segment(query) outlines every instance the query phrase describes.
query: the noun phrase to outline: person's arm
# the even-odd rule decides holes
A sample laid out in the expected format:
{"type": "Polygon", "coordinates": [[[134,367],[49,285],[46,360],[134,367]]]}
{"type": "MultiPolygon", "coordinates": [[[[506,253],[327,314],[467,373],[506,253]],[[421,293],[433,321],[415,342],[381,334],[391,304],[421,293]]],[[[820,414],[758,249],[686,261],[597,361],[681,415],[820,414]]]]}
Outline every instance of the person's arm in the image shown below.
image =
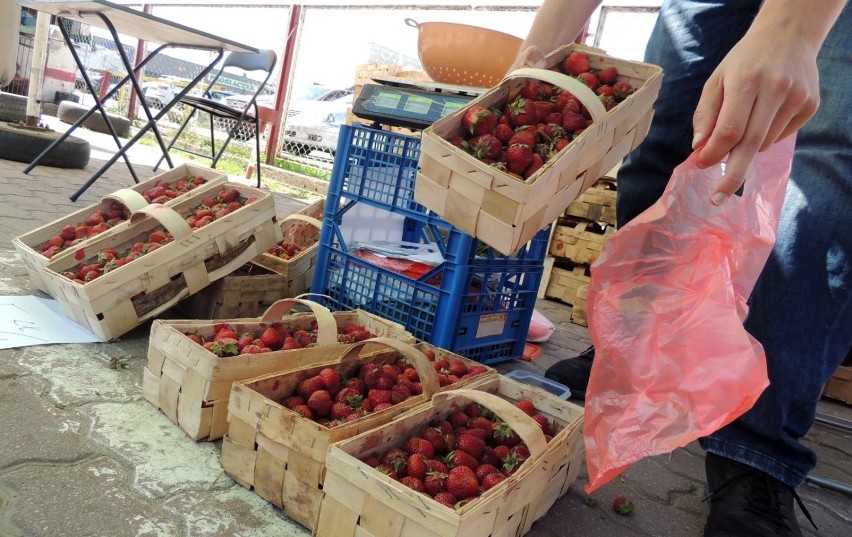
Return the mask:
{"type": "Polygon", "coordinates": [[[538,11],[528,34],[520,49],[519,56],[509,71],[525,66],[544,67],[543,60],[545,55],[561,47],[574,41],[602,0],[544,0],[538,11]]]}
{"type": "Polygon", "coordinates": [[[712,195],[713,204],[721,204],[742,185],[746,171],[757,153],[798,130],[815,112],[819,104],[819,82],[816,61],[817,54],[825,38],[844,7],[846,0],[820,0],[816,6],[812,0],[766,0],[747,33],[718,66],[705,85],[693,118],[694,134],[693,147],[699,151],[699,166],[706,167],[715,165],[728,155],[725,177],[720,181],[712,195]]]}

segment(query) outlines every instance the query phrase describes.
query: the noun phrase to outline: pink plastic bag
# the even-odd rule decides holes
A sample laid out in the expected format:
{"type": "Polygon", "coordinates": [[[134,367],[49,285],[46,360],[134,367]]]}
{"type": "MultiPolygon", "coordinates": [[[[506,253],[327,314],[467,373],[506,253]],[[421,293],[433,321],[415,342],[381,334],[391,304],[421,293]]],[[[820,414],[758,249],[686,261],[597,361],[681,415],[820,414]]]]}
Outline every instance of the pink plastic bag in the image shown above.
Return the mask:
{"type": "Polygon", "coordinates": [[[723,172],[722,164],[702,171],[695,166],[695,153],[676,169],[660,200],[611,237],[591,269],[592,276],[587,298],[590,333],[596,352],[585,403],[584,436],[590,482],[585,491],[595,490],[644,457],[672,451],[721,428],[750,408],[768,384],[764,348],[745,331],[742,324],[748,310],[746,302],[771,250],[789,175],[795,136],[791,136],[758,155],[747,176],[742,197],[732,196],[719,208],[710,203],[710,193],[723,172]]]}

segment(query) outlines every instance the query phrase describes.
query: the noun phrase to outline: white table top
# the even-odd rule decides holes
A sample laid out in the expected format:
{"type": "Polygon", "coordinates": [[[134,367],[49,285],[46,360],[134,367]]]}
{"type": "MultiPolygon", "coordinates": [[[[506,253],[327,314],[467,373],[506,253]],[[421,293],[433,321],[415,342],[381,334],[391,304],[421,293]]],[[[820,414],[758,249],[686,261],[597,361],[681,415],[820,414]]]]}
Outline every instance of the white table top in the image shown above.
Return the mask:
{"type": "Polygon", "coordinates": [[[227,51],[250,52],[257,52],[257,48],[246,45],[157,17],[118,3],[102,0],[16,0],[22,6],[65,18],[79,21],[96,27],[107,28],[97,13],[102,13],[111,21],[118,33],[161,44],[169,44],[187,47],[220,48],[227,51]]]}

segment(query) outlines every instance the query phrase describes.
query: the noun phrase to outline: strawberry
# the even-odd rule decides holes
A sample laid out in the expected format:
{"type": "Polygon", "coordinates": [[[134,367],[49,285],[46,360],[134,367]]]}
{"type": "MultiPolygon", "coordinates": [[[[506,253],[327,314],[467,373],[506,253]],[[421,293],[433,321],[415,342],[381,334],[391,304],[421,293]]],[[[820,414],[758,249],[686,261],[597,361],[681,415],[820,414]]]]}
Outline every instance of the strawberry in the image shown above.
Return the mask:
{"type": "Polygon", "coordinates": [[[533,416],[535,413],[535,409],[534,405],[532,401],[527,399],[522,399],[515,402],[515,406],[521,410],[529,416],[533,416]]]}
{"type": "Polygon", "coordinates": [[[536,172],[543,166],[545,162],[541,154],[535,153],[532,157],[531,163],[526,169],[523,174],[524,179],[531,177],[536,172]]]}
{"type": "Polygon", "coordinates": [[[397,404],[407,399],[412,396],[411,390],[405,386],[400,384],[394,385],[391,390],[393,404],[397,404]]]}
{"type": "Polygon", "coordinates": [[[449,415],[447,419],[454,428],[460,427],[467,426],[469,419],[468,415],[462,411],[458,410],[449,415]]]}
{"type": "Polygon", "coordinates": [[[359,395],[364,393],[366,388],[363,380],[357,377],[353,377],[348,379],[345,384],[346,388],[354,389],[359,395]]]}
{"type": "Polygon", "coordinates": [[[343,403],[353,408],[360,407],[363,399],[363,396],[356,390],[352,388],[344,388],[339,391],[335,397],[335,402],[339,403],[343,403]]]}
{"type": "Polygon", "coordinates": [[[427,494],[434,496],[445,491],[446,473],[432,472],[428,472],[423,479],[423,483],[427,494]]]}
{"type": "Polygon", "coordinates": [[[463,411],[470,419],[468,425],[470,424],[470,420],[474,418],[481,417],[481,411],[480,406],[476,403],[471,402],[464,407],[463,411]]]}
{"type": "Polygon", "coordinates": [[[486,476],[492,473],[497,473],[500,471],[494,465],[488,464],[482,464],[475,469],[475,474],[480,484],[486,476]]]}
{"type": "Polygon", "coordinates": [[[537,110],[530,100],[518,97],[508,106],[509,110],[509,118],[511,123],[514,127],[518,127],[526,125],[533,125],[537,123],[537,110]]]}
{"type": "Polygon", "coordinates": [[[532,162],[534,154],[530,146],[516,144],[509,146],[506,158],[506,164],[509,172],[522,175],[532,162]]]}
{"type": "MultiPolygon", "coordinates": [[[[524,145],[530,147],[534,147],[537,141],[536,130],[531,128],[522,128],[515,132],[515,133],[510,140],[508,145],[524,145]]],[[[464,363],[456,359],[454,360],[464,365],[464,363]]],[[[467,369],[465,364],[464,370],[466,373],[467,369]]],[[[452,360],[449,364],[452,365],[452,360]]],[[[451,374],[452,370],[450,370],[451,374]]]]}
{"type": "Polygon", "coordinates": [[[404,445],[402,449],[410,455],[415,454],[420,454],[427,458],[432,458],[435,453],[433,444],[427,439],[420,437],[411,437],[404,445]]]}
{"type": "Polygon", "coordinates": [[[290,396],[284,399],[283,404],[286,408],[292,409],[296,406],[305,404],[305,400],[303,397],[296,395],[298,396],[290,396]]]}
{"type": "Polygon", "coordinates": [[[385,464],[380,464],[374,468],[380,472],[383,473],[392,479],[399,480],[399,475],[397,471],[385,464]]]}
{"type": "Polygon", "coordinates": [[[581,108],[579,101],[570,92],[564,91],[556,95],[555,100],[557,111],[564,113],[564,109],[568,106],[571,111],[579,113],[581,108]]]}
{"type": "Polygon", "coordinates": [[[573,133],[578,130],[586,128],[586,119],[581,113],[570,111],[567,106],[566,109],[562,111],[563,119],[562,126],[565,131],[569,133],[573,133]]]}
{"type": "Polygon", "coordinates": [[[155,230],[149,234],[148,241],[150,243],[154,243],[161,244],[165,242],[166,238],[165,232],[161,230],[155,230]]]}
{"type": "MultiPolygon", "coordinates": [[[[345,403],[337,402],[332,405],[330,412],[330,416],[332,420],[343,420],[355,412],[356,411],[352,407],[345,403]]],[[[321,392],[315,392],[316,394],[321,392]]]]}
{"type": "Polygon", "coordinates": [[[545,118],[551,114],[558,111],[555,102],[547,100],[549,101],[533,101],[533,104],[536,108],[536,114],[539,119],[545,118]]]}
{"type": "Polygon", "coordinates": [[[446,490],[460,500],[477,496],[479,492],[479,485],[473,470],[464,466],[459,466],[450,470],[446,482],[446,490]]]}
{"type": "Polygon", "coordinates": [[[380,403],[376,403],[373,407],[373,412],[379,412],[387,409],[393,406],[393,403],[387,402],[382,402],[380,403]]]}
{"type": "Polygon", "coordinates": [[[442,431],[438,428],[430,427],[425,430],[422,436],[433,445],[433,452],[436,454],[443,454],[449,452],[449,448],[446,437],[442,431]]]}
{"type": "Polygon", "coordinates": [[[373,468],[377,467],[380,463],[379,459],[376,455],[372,454],[360,459],[363,463],[373,468]]]}
{"type": "Polygon", "coordinates": [[[259,354],[271,351],[271,349],[259,346],[252,343],[253,344],[246,345],[239,350],[239,354],[259,354]]]}
{"type": "Polygon", "coordinates": [[[561,65],[563,71],[567,74],[576,76],[591,69],[588,54],[584,52],[574,51],[564,59],[561,65]]]}
{"type": "Polygon", "coordinates": [[[614,96],[614,90],[612,86],[606,85],[599,85],[595,91],[597,95],[602,96],[614,96]]]}
{"type": "Polygon", "coordinates": [[[392,403],[392,393],[390,390],[372,389],[368,392],[367,398],[371,400],[374,405],[380,403],[392,403]]]}
{"type": "Polygon", "coordinates": [[[626,516],[631,514],[634,510],[634,505],[632,501],[623,496],[617,496],[613,501],[613,510],[620,515],[626,516]]]}
{"type": "Polygon", "coordinates": [[[436,358],[436,355],[433,349],[427,349],[423,351],[424,355],[426,356],[428,360],[434,362],[436,358]]]}
{"type": "Polygon", "coordinates": [[[493,135],[487,133],[472,138],[468,141],[469,145],[469,153],[479,160],[488,159],[495,160],[499,158],[503,145],[498,138],[493,135]]]}
{"type": "Polygon", "coordinates": [[[63,240],[68,241],[72,241],[76,239],[75,227],[71,225],[65,225],[60,232],[60,236],[63,240]]]}
{"type": "Polygon", "coordinates": [[[462,123],[466,131],[472,136],[477,136],[492,132],[497,124],[497,118],[491,111],[480,105],[471,105],[464,113],[462,117],[462,123]]]}
{"type": "Polygon", "coordinates": [[[538,100],[542,98],[542,94],[541,83],[535,80],[528,80],[522,88],[520,92],[520,96],[530,100],[538,100]]]}
{"type": "MultiPolygon", "coordinates": [[[[494,136],[504,145],[508,143],[511,138],[515,133],[512,127],[508,124],[504,123],[499,123],[495,129],[494,136]]],[[[434,352],[433,355],[434,360],[434,352]]]]}
{"type": "Polygon", "coordinates": [[[552,430],[551,429],[551,424],[547,417],[543,415],[539,414],[532,415],[532,417],[540,426],[544,434],[551,434],[552,430]]]}
{"type": "Polygon", "coordinates": [[[485,441],[472,434],[463,433],[458,436],[457,441],[457,449],[464,451],[473,457],[478,458],[483,452],[485,445],[485,441]]]}
{"type": "Polygon", "coordinates": [[[617,101],[621,101],[627,98],[632,92],[632,88],[630,84],[624,81],[620,81],[613,84],[613,95],[617,101]]]}
{"type": "Polygon", "coordinates": [[[314,376],[303,380],[297,386],[297,393],[307,401],[313,393],[319,390],[325,390],[325,384],[322,378],[318,376],[314,376]]]}
{"type": "Polygon", "coordinates": [[[239,350],[237,346],[237,340],[232,338],[221,338],[218,340],[213,342],[214,348],[216,348],[218,352],[213,352],[219,356],[235,356],[239,354],[239,350]]]}
{"type": "Polygon", "coordinates": [[[215,334],[213,340],[215,341],[219,341],[223,339],[230,339],[239,340],[239,336],[235,330],[225,327],[218,330],[215,334]]]}
{"type": "Polygon", "coordinates": [[[402,472],[406,471],[408,455],[401,449],[397,448],[390,448],[381,455],[379,459],[381,465],[385,465],[401,475],[406,475],[402,472]]]}
{"type": "Polygon", "coordinates": [[[487,491],[496,486],[506,479],[500,472],[494,472],[496,473],[491,473],[485,476],[481,483],[483,491],[487,491]]]}
{"type": "Polygon", "coordinates": [[[473,470],[479,465],[478,461],[467,452],[460,450],[456,450],[447,455],[446,462],[449,467],[453,468],[461,466],[465,466],[473,470]]]}
{"type": "Polygon", "coordinates": [[[601,84],[610,85],[614,84],[617,80],[618,74],[617,68],[613,66],[609,66],[602,69],[597,72],[597,77],[601,84]]]}
{"type": "Polygon", "coordinates": [[[455,509],[455,504],[459,501],[452,493],[448,492],[440,492],[434,496],[434,500],[443,505],[451,509],[455,509]]]}
{"type": "Polygon", "coordinates": [[[424,485],[421,479],[415,477],[409,476],[401,477],[400,481],[401,483],[418,492],[424,493],[425,489],[424,485]]]}
{"type": "Polygon", "coordinates": [[[231,188],[226,188],[219,192],[218,197],[222,202],[229,203],[235,201],[239,198],[240,194],[238,190],[231,188]]]}
{"type": "Polygon", "coordinates": [[[596,90],[599,85],[599,81],[597,77],[591,73],[587,72],[585,73],[581,73],[576,78],[582,82],[592,90],[596,90]]]}
{"type": "Polygon", "coordinates": [[[324,381],[326,388],[333,397],[337,395],[341,388],[341,377],[339,372],[332,368],[323,368],[318,374],[324,381]]]}
{"type": "Polygon", "coordinates": [[[318,390],[311,393],[307,400],[307,405],[317,417],[325,417],[330,415],[334,403],[332,398],[327,390],[318,390]]]}
{"type": "Polygon", "coordinates": [[[427,464],[431,472],[446,474],[450,471],[446,464],[441,461],[437,459],[428,459],[427,464]]]}
{"type": "Polygon", "coordinates": [[[306,405],[295,405],[291,410],[299,414],[305,418],[313,420],[314,416],[312,410],[306,405]]]}
{"type": "Polygon", "coordinates": [[[487,445],[484,449],[482,454],[479,459],[479,463],[482,465],[492,465],[496,467],[500,466],[502,462],[501,458],[496,455],[495,448],[487,445]]]}
{"type": "Polygon", "coordinates": [[[425,479],[427,472],[430,470],[427,464],[427,459],[422,453],[412,453],[407,460],[407,474],[422,480],[425,479]]]}
{"type": "Polygon", "coordinates": [[[199,334],[192,332],[194,333],[189,333],[185,334],[189,339],[196,343],[200,345],[203,345],[203,340],[199,334]]]}
{"type": "Polygon", "coordinates": [[[283,346],[283,341],[280,334],[276,329],[271,327],[267,327],[260,336],[263,345],[272,349],[279,349],[283,346]]]}
{"type": "Polygon", "coordinates": [[[249,345],[254,345],[254,336],[248,333],[246,333],[241,336],[239,336],[238,341],[238,348],[242,349],[249,345]]]}
{"type": "Polygon", "coordinates": [[[501,421],[502,422],[495,423],[493,430],[493,436],[496,442],[511,448],[520,443],[521,439],[513,429],[507,424],[501,421]]]}

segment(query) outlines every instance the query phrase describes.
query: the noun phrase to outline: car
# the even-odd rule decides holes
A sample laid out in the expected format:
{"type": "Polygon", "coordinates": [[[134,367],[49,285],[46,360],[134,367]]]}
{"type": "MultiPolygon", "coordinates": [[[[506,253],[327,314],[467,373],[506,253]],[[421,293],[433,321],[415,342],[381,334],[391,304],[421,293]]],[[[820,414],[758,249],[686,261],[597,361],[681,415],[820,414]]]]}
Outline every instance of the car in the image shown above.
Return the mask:
{"type": "Polygon", "coordinates": [[[287,151],[300,155],[307,154],[315,150],[335,154],[340,126],[346,123],[347,111],[352,105],[353,99],[353,92],[351,88],[341,88],[321,92],[315,99],[299,99],[291,100],[284,128],[284,147],[287,151]]]}
{"type": "Polygon", "coordinates": [[[178,88],[169,83],[156,81],[142,83],[145,100],[149,106],[154,109],[162,109],[166,104],[171,102],[176,94],[179,93],[178,88]]]}

